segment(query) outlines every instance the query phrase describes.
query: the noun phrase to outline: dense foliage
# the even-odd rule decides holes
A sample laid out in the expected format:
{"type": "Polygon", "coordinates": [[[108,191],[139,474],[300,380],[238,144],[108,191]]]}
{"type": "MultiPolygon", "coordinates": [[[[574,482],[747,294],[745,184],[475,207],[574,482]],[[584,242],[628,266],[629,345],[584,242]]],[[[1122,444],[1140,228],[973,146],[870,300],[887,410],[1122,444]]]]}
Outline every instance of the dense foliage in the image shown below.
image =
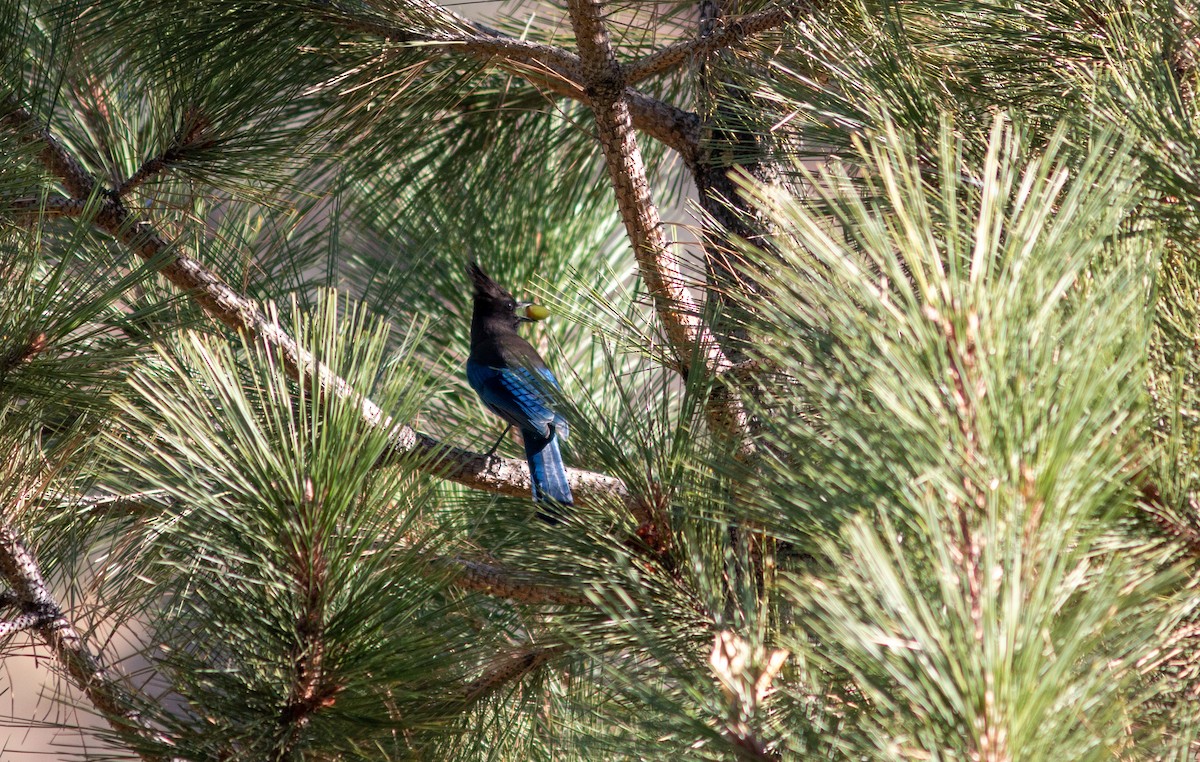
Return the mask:
{"type": "Polygon", "coordinates": [[[1200,707],[1200,490],[1200,129],[1196,128],[1200,7],[1189,2],[666,0],[525,0],[491,8],[414,0],[0,0],[0,651],[7,663],[45,657],[75,693],[49,695],[66,753],[89,759],[821,759],[1051,760],[1195,758],[1200,707]],[[526,331],[562,381],[576,506],[558,526],[537,520],[518,440],[485,457],[500,428],[465,383],[471,293],[464,265],[475,258],[515,293],[545,300],[554,316],[526,331]]]}

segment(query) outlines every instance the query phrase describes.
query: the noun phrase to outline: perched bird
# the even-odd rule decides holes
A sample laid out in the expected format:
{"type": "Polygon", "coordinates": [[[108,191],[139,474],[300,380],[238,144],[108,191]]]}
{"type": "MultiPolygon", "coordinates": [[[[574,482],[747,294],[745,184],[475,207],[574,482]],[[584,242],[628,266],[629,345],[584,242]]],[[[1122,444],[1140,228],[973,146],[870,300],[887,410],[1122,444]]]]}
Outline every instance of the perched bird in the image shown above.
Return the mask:
{"type": "MultiPolygon", "coordinates": [[[[548,313],[543,307],[519,302],[490,278],[475,262],[467,266],[474,290],[470,353],[466,368],[469,383],[490,410],[521,431],[532,481],[533,498],[538,503],[571,506],[573,501],[558,442],[569,435],[568,422],[553,409],[552,391],[559,388],[557,380],[537,351],[517,333],[518,323],[545,318],[548,313]]],[[[538,512],[540,517],[553,523],[557,520],[553,509],[538,512]]]]}

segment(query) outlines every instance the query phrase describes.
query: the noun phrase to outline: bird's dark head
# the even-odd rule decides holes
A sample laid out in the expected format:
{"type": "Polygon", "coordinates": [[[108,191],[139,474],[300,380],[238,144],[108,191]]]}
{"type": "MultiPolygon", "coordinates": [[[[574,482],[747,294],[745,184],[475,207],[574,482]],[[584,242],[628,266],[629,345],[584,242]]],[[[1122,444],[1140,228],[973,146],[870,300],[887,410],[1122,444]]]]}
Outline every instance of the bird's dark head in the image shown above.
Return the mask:
{"type": "Polygon", "coordinates": [[[550,313],[543,307],[525,302],[519,302],[508,292],[492,280],[477,263],[471,262],[468,266],[468,273],[474,285],[474,314],[476,320],[483,318],[500,321],[515,327],[519,322],[543,319],[550,313]]]}

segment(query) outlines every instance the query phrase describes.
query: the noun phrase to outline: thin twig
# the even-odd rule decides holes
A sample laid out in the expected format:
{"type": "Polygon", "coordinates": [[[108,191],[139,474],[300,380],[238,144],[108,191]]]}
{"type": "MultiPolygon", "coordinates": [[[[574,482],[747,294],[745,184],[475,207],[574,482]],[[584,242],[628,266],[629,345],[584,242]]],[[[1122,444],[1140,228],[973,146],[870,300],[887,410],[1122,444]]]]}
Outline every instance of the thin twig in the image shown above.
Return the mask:
{"type": "Polygon", "coordinates": [[[186,160],[189,154],[212,148],[217,144],[210,134],[211,122],[199,108],[192,107],[187,110],[180,125],[169,146],[160,154],[145,160],[133,174],[117,186],[113,193],[118,197],[123,197],[151,178],[186,160]]]}
{"type": "Polygon", "coordinates": [[[683,40],[673,43],[628,64],[624,67],[626,83],[630,85],[673,68],[688,60],[718,50],[733,47],[748,38],[768,30],[782,26],[794,18],[798,11],[811,6],[808,0],[800,2],[789,2],[782,6],[739,17],[727,19],[723,25],[711,33],[688,40],[683,40]]]}
{"type": "Polygon", "coordinates": [[[465,702],[470,704],[511,682],[517,681],[536,670],[549,661],[571,650],[567,644],[547,647],[531,647],[512,653],[505,654],[480,677],[468,685],[464,692],[465,702]]]}
{"type": "Polygon", "coordinates": [[[533,41],[514,38],[498,33],[458,33],[435,31],[418,31],[408,27],[397,27],[377,19],[346,14],[332,18],[352,30],[380,37],[388,41],[415,46],[457,49],[476,57],[534,65],[546,71],[555,73],[569,81],[578,81],[580,64],[577,56],[561,48],[533,41]]]}
{"type": "Polygon", "coordinates": [[[166,509],[175,502],[166,490],[152,490],[118,495],[95,495],[79,498],[75,496],[64,496],[64,499],[69,499],[72,510],[81,515],[87,513],[120,514],[138,516],[166,509]]]}
{"type": "Polygon", "coordinates": [[[416,2],[416,6],[442,27],[440,29],[418,28],[413,25],[398,25],[374,16],[366,15],[338,4],[323,3],[313,6],[320,16],[351,30],[379,37],[391,42],[450,49],[457,49],[479,58],[495,59],[497,63],[512,62],[535,66],[573,82],[579,82],[580,63],[577,56],[561,47],[512,37],[485,25],[474,22],[432,2],[416,2]]]}
{"type": "MultiPolygon", "coordinates": [[[[444,29],[432,32],[397,26],[372,17],[365,17],[352,10],[338,6],[318,8],[323,17],[348,29],[401,43],[429,45],[450,53],[459,51],[523,79],[541,90],[588,104],[590,100],[582,74],[582,63],[577,55],[556,46],[514,38],[480,23],[468,20],[448,9],[427,0],[414,2],[432,18],[440,21],[444,29]]],[[[699,116],[628,87],[624,92],[634,128],[672,148],[690,165],[699,153],[699,116]]]]}

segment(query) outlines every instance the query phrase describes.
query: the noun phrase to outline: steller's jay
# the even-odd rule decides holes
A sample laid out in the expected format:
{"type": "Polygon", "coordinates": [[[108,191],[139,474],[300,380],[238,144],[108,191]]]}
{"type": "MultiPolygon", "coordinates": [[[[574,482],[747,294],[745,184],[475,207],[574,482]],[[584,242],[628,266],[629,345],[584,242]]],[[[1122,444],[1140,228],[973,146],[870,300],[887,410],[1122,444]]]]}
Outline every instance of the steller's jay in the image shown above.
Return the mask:
{"type": "MultiPolygon", "coordinates": [[[[559,446],[559,439],[569,435],[568,422],[553,409],[552,391],[559,388],[557,380],[538,353],[516,330],[519,322],[540,319],[547,315],[545,309],[518,302],[494,281],[473,261],[467,268],[474,285],[474,301],[471,328],[471,346],[466,368],[469,383],[490,410],[521,431],[531,476],[533,497],[536,502],[571,506],[573,501],[559,446]]],[[[553,510],[538,512],[541,518],[554,523],[556,519],[553,510]]]]}

